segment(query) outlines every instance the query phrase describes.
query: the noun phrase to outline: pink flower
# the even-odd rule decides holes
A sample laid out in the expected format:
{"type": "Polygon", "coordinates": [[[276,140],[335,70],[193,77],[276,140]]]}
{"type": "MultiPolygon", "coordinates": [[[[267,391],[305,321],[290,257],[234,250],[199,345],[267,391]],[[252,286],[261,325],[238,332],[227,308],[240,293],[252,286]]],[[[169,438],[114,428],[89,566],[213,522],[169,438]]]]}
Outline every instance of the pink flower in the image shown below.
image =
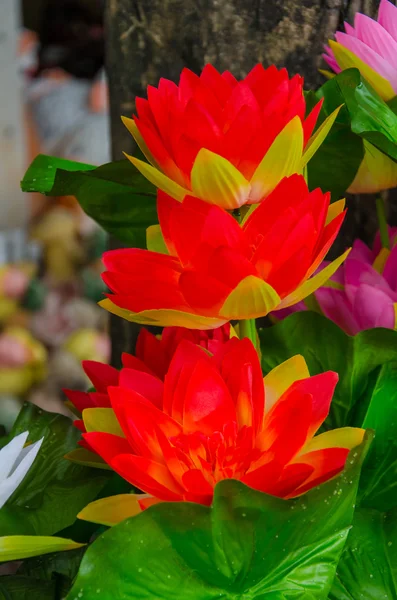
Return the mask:
{"type": "MultiPolygon", "coordinates": [[[[377,327],[396,329],[397,283],[397,228],[389,228],[389,235],[392,247],[391,251],[381,247],[378,234],[371,249],[359,239],[354,242],[352,250],[344,263],[331,278],[330,282],[316,291],[314,295],[318,305],[325,316],[334,322],[349,335],[355,335],[360,331],[377,327]]],[[[288,313],[276,313],[276,317],[287,317],[291,312],[306,310],[306,305],[298,305],[290,308],[288,313]]]]}
{"type": "Polygon", "coordinates": [[[331,40],[323,57],[334,72],[338,73],[342,70],[352,67],[356,67],[383,99],[387,102],[397,94],[397,7],[388,0],[381,0],[377,21],[361,13],[356,13],[354,21],[354,27],[345,22],[345,33],[339,32],[335,33],[336,42],[331,40]]]}

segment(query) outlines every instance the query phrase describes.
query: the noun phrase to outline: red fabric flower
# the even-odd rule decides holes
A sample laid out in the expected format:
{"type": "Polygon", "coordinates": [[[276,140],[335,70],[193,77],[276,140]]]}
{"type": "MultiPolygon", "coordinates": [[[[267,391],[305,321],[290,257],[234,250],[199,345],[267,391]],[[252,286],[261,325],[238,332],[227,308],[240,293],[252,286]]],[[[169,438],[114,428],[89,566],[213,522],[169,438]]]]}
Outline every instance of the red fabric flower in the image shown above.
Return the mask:
{"type": "Polygon", "coordinates": [[[303,177],[297,174],[284,179],[270,195],[259,205],[241,225],[226,211],[190,196],[179,202],[160,192],[158,198],[158,212],[161,230],[169,255],[141,249],[121,249],[105,253],[104,262],[107,270],[103,275],[104,281],[114,293],[101,303],[103,307],[129,320],[145,324],[169,325],[203,329],[217,327],[230,320],[255,318],[267,315],[271,311],[291,306],[313,292],[327,280],[344,260],[346,253],[318,273],[313,275],[331,246],[339,230],[345,214],[343,201],[330,205],[330,196],[319,189],[309,192],[303,177]]]}
{"type": "Polygon", "coordinates": [[[247,203],[258,203],[272,190],[283,177],[302,172],[305,166],[325,138],[336,117],[337,110],[326,119],[313,137],[311,137],[321,106],[320,101],[307,116],[302,77],[296,75],[290,79],[285,69],[278,70],[274,65],[266,69],[258,63],[243,80],[239,81],[229,72],[219,73],[212,65],[206,65],[199,77],[187,69],[182,71],[178,85],[166,79],[161,79],[158,88],[148,86],[148,99],[136,98],[137,117],[130,119],[124,118],[124,122],[150,163],[146,163],[133,157],[127,157],[155,186],[179,200],[190,194],[227,209],[235,208],[247,203]]]}
{"type": "Polygon", "coordinates": [[[90,409],[89,416],[91,431],[84,434],[84,439],[115,471],[133,485],[152,496],[147,502],[188,500],[208,505],[211,501],[215,484],[224,479],[237,479],[262,492],[285,498],[296,496],[336,475],[343,469],[349,450],[362,442],[363,429],[346,428],[329,431],[314,437],[327,415],[338,376],[333,371],[310,377],[305,361],[301,356],[294,357],[277,367],[263,380],[257,353],[249,340],[233,338],[222,347],[221,353],[214,357],[190,342],[182,341],[175,352],[163,383],[153,375],[147,375],[144,385],[134,388],[134,372],[123,368],[118,385],[108,388],[112,409],[90,409]],[[101,425],[101,430],[95,430],[95,422],[101,425]]]}

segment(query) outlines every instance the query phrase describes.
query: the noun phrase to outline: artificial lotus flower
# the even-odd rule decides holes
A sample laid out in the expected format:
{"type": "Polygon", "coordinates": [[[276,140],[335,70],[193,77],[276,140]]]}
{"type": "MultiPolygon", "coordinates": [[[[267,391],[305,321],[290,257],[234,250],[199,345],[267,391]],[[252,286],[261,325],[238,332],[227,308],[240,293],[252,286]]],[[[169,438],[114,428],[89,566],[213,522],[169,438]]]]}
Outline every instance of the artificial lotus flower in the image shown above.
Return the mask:
{"type": "MultiPolygon", "coordinates": [[[[311,377],[302,356],[295,356],[274,369],[263,379],[258,356],[249,339],[232,338],[223,346],[222,357],[213,357],[196,345],[186,341],[180,342],[161,387],[156,378],[149,376],[144,389],[135,390],[128,385],[128,368],[117,386],[108,388],[112,409],[89,409],[82,412],[91,430],[83,435],[90,446],[122,477],[148,495],[138,498],[142,509],[158,501],[191,501],[207,505],[211,504],[215,483],[225,479],[236,479],[257,490],[283,498],[295,497],[337,475],[344,467],[349,451],[361,443],[365,430],[347,427],[315,435],[327,416],[338,376],[332,371],[311,377]]],[[[130,496],[131,508],[137,500],[130,496]]]]}
{"type": "Polygon", "coordinates": [[[362,75],[385,101],[391,100],[397,93],[397,7],[388,0],[381,0],[377,21],[361,13],[355,13],[354,27],[345,22],[345,33],[339,31],[335,35],[336,41],[330,40],[323,57],[332,70],[337,73],[348,68],[354,67],[359,69],[362,75]]]}
{"type": "Polygon", "coordinates": [[[360,331],[376,327],[382,327],[392,329],[397,329],[396,317],[397,311],[397,254],[396,235],[397,231],[393,231],[392,238],[394,244],[391,250],[381,248],[378,240],[372,250],[360,240],[355,241],[351,252],[345,263],[334,275],[331,279],[332,287],[326,286],[318,290],[315,295],[317,302],[325,316],[332,320],[348,334],[355,335],[360,331]]]}
{"type": "MultiPolygon", "coordinates": [[[[334,322],[349,335],[354,335],[363,330],[379,327],[397,329],[396,315],[397,311],[397,228],[389,228],[389,233],[392,249],[381,248],[379,234],[376,238],[372,250],[360,240],[355,241],[351,252],[345,262],[334,274],[328,282],[314,293],[314,298],[317,306],[325,316],[334,322]]],[[[304,303],[300,303],[275,315],[276,319],[286,317],[293,312],[297,312],[309,309],[304,303]]]]}
{"type": "Polygon", "coordinates": [[[16,436],[0,450],[0,510],[15,491],[26,476],[34,461],[38,453],[44,438],[30,445],[24,447],[28,437],[28,432],[24,432],[16,436]]]}
{"type": "MultiPolygon", "coordinates": [[[[190,330],[184,328],[172,327],[165,328],[159,338],[143,328],[139,332],[134,355],[122,353],[122,363],[123,367],[120,371],[109,365],[99,362],[86,360],[81,363],[87,377],[92,383],[94,390],[86,392],[67,389],[63,390],[68,400],[70,409],[80,417],[74,421],[74,425],[82,432],[86,432],[86,426],[80,414],[86,409],[93,408],[111,408],[111,402],[107,391],[109,386],[116,386],[123,380],[124,385],[138,391],[144,388],[149,377],[158,379],[157,385],[162,385],[175,351],[182,340],[187,340],[203,348],[216,357],[221,351],[224,343],[230,339],[231,330],[229,322],[222,327],[208,331],[190,330]],[[128,377],[125,376],[125,370],[128,370],[128,377]]],[[[93,457],[80,449],[71,451],[67,456],[68,459],[93,466],[99,466],[97,459],[93,465],[93,457]]],[[[81,447],[87,451],[92,450],[83,438],[78,442],[81,447]]]]}
{"type": "Polygon", "coordinates": [[[305,166],[324,140],[336,117],[338,110],[328,117],[312,137],[321,105],[321,100],[307,116],[302,77],[296,75],[290,79],[285,69],[278,70],[274,65],[266,69],[260,64],[256,65],[245,78],[239,81],[229,72],[220,73],[208,63],[199,77],[187,69],[182,71],[178,85],[166,79],[161,79],[158,88],[148,86],[148,99],[136,98],[138,117],[122,119],[150,164],[133,157],[127,156],[144,176],[158,188],[181,202],[186,195],[192,195],[227,209],[234,209],[246,204],[258,203],[269,194],[283,177],[302,172],[305,166]]]}
{"type": "MultiPolygon", "coordinates": [[[[378,22],[363,14],[356,13],[354,21],[354,27],[345,22],[345,33],[337,31],[335,35],[336,41],[330,40],[323,57],[328,64],[335,73],[353,67],[358,68],[363,76],[370,84],[383,100],[388,101],[395,97],[397,93],[397,7],[388,0],[381,0],[379,9],[378,22]]],[[[364,150],[364,157],[353,181],[347,191],[354,194],[370,194],[397,187],[397,167],[396,163],[367,140],[363,140],[364,150]]],[[[322,71],[326,76],[333,77],[332,73],[328,71],[322,71]]]]}
{"type": "Polygon", "coordinates": [[[268,197],[250,213],[241,225],[227,211],[188,195],[181,203],[161,192],[158,196],[158,212],[160,224],[148,237],[148,247],[155,247],[159,242],[155,235],[162,234],[169,255],[143,249],[120,249],[105,253],[104,262],[107,270],[103,275],[104,281],[114,293],[100,304],[108,310],[128,320],[146,324],[182,326],[194,329],[211,329],[234,319],[243,320],[264,316],[273,310],[278,310],[294,304],[310,294],[327,280],[343,261],[347,253],[337,259],[316,275],[312,276],[333,243],[344,217],[344,200],[330,205],[330,196],[319,189],[309,192],[303,176],[294,175],[284,179],[268,197]]]}

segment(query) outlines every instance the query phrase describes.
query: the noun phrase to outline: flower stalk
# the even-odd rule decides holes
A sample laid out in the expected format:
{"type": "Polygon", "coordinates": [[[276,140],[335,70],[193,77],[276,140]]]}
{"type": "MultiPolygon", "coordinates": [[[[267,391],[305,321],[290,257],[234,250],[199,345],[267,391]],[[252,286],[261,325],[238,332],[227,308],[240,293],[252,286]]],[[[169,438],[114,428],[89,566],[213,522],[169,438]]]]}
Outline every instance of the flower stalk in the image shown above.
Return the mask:
{"type": "Polygon", "coordinates": [[[376,207],[377,215],[379,226],[380,237],[382,246],[383,247],[390,250],[390,241],[388,231],[388,226],[386,218],[386,213],[385,204],[383,198],[379,196],[376,200],[376,207]]]}

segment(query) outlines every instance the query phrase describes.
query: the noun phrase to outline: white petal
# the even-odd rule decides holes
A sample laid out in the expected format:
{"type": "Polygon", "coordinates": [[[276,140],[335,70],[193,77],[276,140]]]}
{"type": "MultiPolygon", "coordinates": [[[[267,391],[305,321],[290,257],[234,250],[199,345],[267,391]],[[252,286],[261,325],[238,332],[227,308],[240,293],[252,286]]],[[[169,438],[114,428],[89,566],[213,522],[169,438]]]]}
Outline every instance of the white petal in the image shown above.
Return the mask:
{"type": "Polygon", "coordinates": [[[27,474],[35,459],[38,453],[44,438],[20,451],[20,456],[22,456],[22,461],[19,456],[17,460],[14,463],[14,469],[11,475],[4,481],[0,482],[0,509],[4,505],[17,488],[27,474]]]}
{"type": "Polygon", "coordinates": [[[2,482],[11,472],[17,459],[25,444],[28,436],[28,432],[24,432],[15,437],[6,445],[0,450],[0,482],[2,482]]]}

